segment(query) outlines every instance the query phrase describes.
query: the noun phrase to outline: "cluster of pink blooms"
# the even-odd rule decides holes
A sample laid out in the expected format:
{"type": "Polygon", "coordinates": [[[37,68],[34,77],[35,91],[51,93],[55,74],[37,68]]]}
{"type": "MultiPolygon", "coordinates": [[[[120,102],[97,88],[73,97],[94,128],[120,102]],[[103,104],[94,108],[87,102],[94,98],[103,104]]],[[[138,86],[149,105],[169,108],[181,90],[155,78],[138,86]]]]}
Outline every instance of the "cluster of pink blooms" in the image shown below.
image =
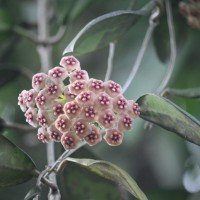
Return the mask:
{"type": "Polygon", "coordinates": [[[132,125],[133,119],[137,117],[140,113],[140,109],[137,103],[132,100],[126,100],[124,96],[121,94],[122,90],[120,85],[110,80],[106,82],[100,80],[89,78],[87,71],[81,69],[79,61],[74,56],[66,56],[61,59],[60,65],[48,71],[48,74],[42,73],[35,74],[32,79],[32,85],[33,89],[28,90],[24,90],[19,94],[18,103],[23,112],[25,112],[26,121],[34,127],[40,126],[37,133],[38,139],[45,143],[50,141],[61,142],[65,149],[69,149],[76,148],[80,141],[85,141],[90,145],[94,145],[98,143],[102,140],[102,132],[105,132],[104,138],[108,144],[114,146],[122,143],[124,132],[132,129],[132,125]]]}

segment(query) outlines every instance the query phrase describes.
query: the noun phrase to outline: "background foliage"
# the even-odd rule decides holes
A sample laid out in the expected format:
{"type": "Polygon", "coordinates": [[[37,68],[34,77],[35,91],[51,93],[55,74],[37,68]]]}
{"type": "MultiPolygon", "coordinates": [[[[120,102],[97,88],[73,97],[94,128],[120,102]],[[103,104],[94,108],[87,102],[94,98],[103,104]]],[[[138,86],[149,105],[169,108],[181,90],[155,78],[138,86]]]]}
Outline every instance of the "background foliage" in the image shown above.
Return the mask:
{"type": "MultiPolygon", "coordinates": [[[[192,188],[197,187],[194,194],[187,192],[183,185],[183,178],[188,169],[192,170],[200,162],[199,155],[199,147],[186,141],[179,137],[155,125],[152,129],[148,130],[144,129],[144,120],[138,119],[132,132],[127,134],[122,145],[114,148],[102,143],[83,151],[77,152],[78,156],[82,158],[82,153],[85,157],[94,158],[87,152],[92,151],[95,155],[92,156],[112,162],[126,170],[135,180],[150,200],[170,199],[183,200],[194,200],[200,198],[198,191],[200,188],[200,183],[193,180],[189,184],[192,188]]],[[[16,25],[20,25],[32,31],[36,31],[36,1],[30,0],[13,1],[9,0],[0,0],[0,7],[0,117],[8,121],[21,123],[25,123],[24,117],[17,104],[17,98],[20,91],[31,87],[31,82],[26,76],[31,70],[34,74],[40,70],[40,64],[35,46],[31,41],[12,32],[11,28],[16,25]]],[[[52,14],[51,21],[51,30],[52,34],[56,32],[61,23],[68,23],[68,28],[63,40],[54,46],[53,53],[53,66],[57,65],[65,48],[79,31],[84,27],[86,23],[99,16],[113,11],[122,10],[126,10],[131,0],[116,1],[114,0],[107,1],[103,0],[94,1],[88,0],[83,1],[79,0],[74,1],[70,0],[58,0],[52,2],[55,4],[56,14],[52,14]]],[[[182,89],[194,87],[199,87],[200,83],[199,75],[200,71],[199,66],[200,61],[199,52],[199,46],[200,34],[199,30],[193,29],[188,26],[186,20],[178,13],[178,0],[171,1],[173,9],[178,50],[177,59],[174,72],[169,87],[182,89]]],[[[137,99],[145,93],[153,92],[159,85],[163,77],[166,70],[166,60],[169,55],[169,36],[167,31],[166,18],[164,13],[154,33],[152,41],[148,47],[140,69],[138,73],[125,95],[129,99],[137,99]]],[[[139,20],[132,28],[117,41],[116,53],[114,60],[114,68],[111,79],[121,84],[124,83],[130,71],[142,42],[148,25],[148,19],[144,17],[139,20]]],[[[96,180],[96,176],[85,173],[85,171],[76,167],[77,171],[72,173],[80,173],[70,177],[68,176],[69,171],[64,172],[65,176],[60,176],[61,189],[64,195],[70,199],[80,199],[84,196],[77,196],[83,190],[88,194],[83,199],[95,198],[91,193],[90,185],[93,185],[92,191],[104,190],[102,184],[94,185],[92,180],[96,180]],[[77,181],[77,177],[81,179],[76,194],[68,185],[77,181]],[[67,189],[62,187],[62,182],[67,183],[67,189]],[[85,176],[90,177],[89,180],[85,176]]],[[[45,145],[41,144],[37,139],[36,133],[23,133],[6,129],[0,132],[29,154],[36,164],[38,169],[42,170],[46,163],[46,152],[45,145]]],[[[89,72],[90,76],[100,79],[104,78],[107,66],[108,46],[93,52],[76,57],[81,61],[83,68],[89,72]]],[[[33,180],[16,186],[0,189],[0,194],[2,199],[22,199],[35,182],[33,180]]],[[[187,99],[169,96],[169,98],[185,110],[200,120],[200,108],[198,99],[187,99]]],[[[140,8],[149,1],[141,0],[136,5],[133,10],[140,8]]],[[[56,152],[59,156],[63,150],[59,144],[56,144],[56,152]]],[[[96,198],[97,199],[107,199],[101,196],[101,192],[95,192],[96,198]]],[[[113,195],[108,192],[107,200],[113,195]]],[[[198,172],[193,178],[200,176],[198,172]]],[[[113,191],[117,189],[114,187],[113,191]]]]}

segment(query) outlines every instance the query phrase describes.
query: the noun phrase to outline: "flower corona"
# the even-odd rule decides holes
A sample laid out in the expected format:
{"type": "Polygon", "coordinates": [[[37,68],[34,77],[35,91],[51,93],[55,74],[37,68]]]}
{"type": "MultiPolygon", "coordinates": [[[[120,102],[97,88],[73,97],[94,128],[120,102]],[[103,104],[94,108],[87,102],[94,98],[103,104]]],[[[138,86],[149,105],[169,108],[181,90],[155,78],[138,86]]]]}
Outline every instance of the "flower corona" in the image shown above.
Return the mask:
{"type": "Polygon", "coordinates": [[[111,80],[105,82],[96,79],[90,78],[87,71],[81,69],[80,63],[74,56],[66,56],[61,59],[60,64],[62,66],[57,66],[49,70],[47,74],[43,73],[38,73],[33,76],[32,81],[32,89],[28,90],[23,90],[19,95],[18,100],[18,104],[23,112],[25,112],[26,121],[33,127],[38,127],[38,139],[45,143],[52,141],[61,143],[65,149],[69,149],[76,148],[81,141],[84,141],[91,146],[95,145],[101,141],[103,137],[109,145],[114,146],[121,144],[124,136],[124,131],[130,131],[134,120],[140,113],[140,107],[132,100],[127,100],[122,94],[122,90],[120,85],[111,80]],[[106,133],[104,137],[101,136],[104,132],[106,133]]]}

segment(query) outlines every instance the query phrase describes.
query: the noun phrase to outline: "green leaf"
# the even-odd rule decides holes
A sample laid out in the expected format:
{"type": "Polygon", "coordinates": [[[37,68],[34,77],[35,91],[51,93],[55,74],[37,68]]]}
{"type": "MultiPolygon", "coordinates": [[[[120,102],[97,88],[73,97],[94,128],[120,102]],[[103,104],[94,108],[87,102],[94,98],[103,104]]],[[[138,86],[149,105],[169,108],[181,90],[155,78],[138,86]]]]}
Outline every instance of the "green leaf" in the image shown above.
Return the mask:
{"type": "Polygon", "coordinates": [[[89,0],[83,0],[85,1],[81,0],[77,0],[74,6],[73,5],[73,9],[71,9],[71,12],[69,14],[69,20],[71,21],[75,20],[78,16],[80,16],[83,11],[90,5],[95,1],[89,0]]]}
{"type": "Polygon", "coordinates": [[[0,135],[0,187],[4,187],[19,184],[29,180],[30,179],[34,176],[35,165],[29,156],[6,138],[4,136],[0,135]]]}
{"type": "Polygon", "coordinates": [[[72,158],[68,157],[66,160],[69,162],[71,162],[79,165],[84,167],[89,170],[105,178],[114,182],[128,191],[138,199],[141,200],[147,200],[147,198],[145,195],[138,186],[135,181],[131,178],[129,174],[117,166],[109,162],[97,160],[89,159],[84,159],[72,158]]]}
{"type": "Polygon", "coordinates": [[[20,69],[19,71],[16,67],[15,69],[14,66],[7,66],[3,65],[3,68],[0,64],[0,87],[1,87],[7,84],[12,81],[16,78],[21,74],[20,69]]]}
{"type": "Polygon", "coordinates": [[[146,94],[138,99],[137,102],[141,108],[141,112],[140,117],[146,120],[156,124],[168,130],[178,134],[179,135],[185,139],[195,144],[200,145],[200,122],[195,118],[191,115],[172,102],[165,98],[151,94],[146,94]]]}
{"type": "Polygon", "coordinates": [[[12,26],[13,28],[14,22],[12,18],[9,13],[5,10],[4,9],[0,9],[0,32],[8,31],[11,30],[12,26]]]}
{"type": "Polygon", "coordinates": [[[168,95],[181,97],[186,98],[200,98],[200,88],[198,87],[196,88],[180,89],[168,88],[164,91],[164,95],[168,95]]]}
{"type": "Polygon", "coordinates": [[[64,54],[71,54],[78,55],[88,53],[96,50],[105,46],[111,42],[115,40],[126,33],[137,21],[140,17],[141,16],[138,12],[128,11],[116,11],[111,13],[103,15],[93,20],[86,25],[77,35],[66,48],[63,53],[64,54]]]}
{"type": "MultiPolygon", "coordinates": [[[[164,63],[165,63],[169,60],[170,56],[170,45],[169,30],[167,22],[167,18],[166,15],[163,15],[160,20],[159,23],[159,24],[155,29],[153,35],[154,43],[156,51],[157,54],[159,59],[164,63]]],[[[186,40],[187,30],[186,26],[184,26],[184,20],[180,15],[176,7],[178,4],[177,2],[175,7],[175,5],[174,4],[173,9],[174,26],[176,42],[177,50],[181,49],[181,48],[186,40]]]]}
{"type": "Polygon", "coordinates": [[[26,195],[24,199],[25,200],[34,200],[32,199],[36,197],[40,197],[40,195],[41,189],[38,187],[36,186],[32,188],[26,195]]]}
{"type": "Polygon", "coordinates": [[[66,48],[63,53],[64,54],[69,54],[78,55],[88,53],[96,50],[102,48],[126,33],[139,19],[142,16],[149,16],[153,8],[155,8],[156,3],[155,1],[151,1],[147,4],[141,9],[137,11],[129,11],[125,10],[119,11],[115,11],[101,16],[91,21],[80,31],[66,48]]]}
{"type": "MultiPolygon", "coordinates": [[[[63,199],[70,199],[81,200],[85,199],[106,200],[122,200],[122,197],[126,195],[125,191],[120,190],[118,186],[113,182],[98,175],[83,167],[79,165],[75,165],[74,163],[70,163],[66,162],[62,169],[64,168],[63,172],[62,173],[59,177],[59,181],[60,183],[63,187],[60,188],[63,199]]],[[[80,158],[84,157],[87,158],[98,159],[96,155],[90,149],[86,147],[82,147],[80,152],[78,151],[74,152],[73,156],[80,158]]]]}

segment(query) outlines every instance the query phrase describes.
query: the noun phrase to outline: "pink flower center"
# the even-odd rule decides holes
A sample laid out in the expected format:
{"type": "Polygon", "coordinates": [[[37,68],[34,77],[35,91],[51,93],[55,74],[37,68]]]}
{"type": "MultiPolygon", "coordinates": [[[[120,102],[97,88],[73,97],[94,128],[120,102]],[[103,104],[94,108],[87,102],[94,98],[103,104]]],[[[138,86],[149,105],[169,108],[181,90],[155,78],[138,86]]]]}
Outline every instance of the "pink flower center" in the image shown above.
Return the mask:
{"type": "Polygon", "coordinates": [[[49,137],[55,141],[57,141],[57,142],[61,140],[61,136],[58,132],[54,131],[50,131],[49,135],[51,136],[49,137]]]}
{"type": "Polygon", "coordinates": [[[120,92],[120,88],[119,84],[115,83],[116,82],[111,82],[109,85],[109,87],[110,91],[116,93],[120,92]]]}
{"type": "Polygon", "coordinates": [[[99,96],[98,99],[99,103],[102,105],[109,105],[110,103],[110,97],[108,95],[104,94],[103,94],[99,96]]]}
{"type": "Polygon", "coordinates": [[[92,88],[96,89],[99,90],[97,89],[101,89],[105,86],[103,86],[103,82],[99,80],[93,80],[91,86],[92,84],[92,88]]]}
{"type": "Polygon", "coordinates": [[[116,143],[121,139],[121,135],[116,131],[114,132],[110,135],[110,139],[112,140],[112,143],[116,143]]]}
{"type": "Polygon", "coordinates": [[[35,76],[33,81],[34,85],[40,85],[41,84],[43,80],[43,76],[41,75],[37,75],[35,76]]]}
{"type": "Polygon", "coordinates": [[[77,122],[74,127],[76,134],[83,134],[85,132],[86,126],[86,125],[81,122],[77,122]]]}
{"type": "Polygon", "coordinates": [[[127,127],[131,127],[132,125],[132,119],[130,117],[126,116],[125,116],[123,120],[124,126],[127,127]]]}
{"type": "Polygon", "coordinates": [[[68,65],[75,65],[76,64],[76,60],[72,57],[68,57],[65,61],[68,65]]]}
{"type": "Polygon", "coordinates": [[[62,104],[57,104],[59,105],[53,106],[53,112],[54,116],[57,116],[64,113],[63,111],[63,107],[62,104]]]}
{"type": "Polygon", "coordinates": [[[41,106],[45,104],[46,98],[43,94],[40,95],[36,97],[36,102],[41,106]]]}
{"type": "Polygon", "coordinates": [[[107,113],[103,116],[104,122],[106,124],[112,124],[115,119],[112,113],[109,112],[107,113]]]}
{"type": "Polygon", "coordinates": [[[125,109],[127,106],[127,102],[124,98],[120,97],[117,103],[119,109],[125,109]]]}
{"type": "Polygon", "coordinates": [[[38,116],[37,118],[37,122],[38,121],[40,126],[46,126],[47,125],[47,121],[46,117],[45,117],[41,115],[42,116],[38,116]]]}
{"type": "Polygon", "coordinates": [[[55,95],[56,94],[58,90],[58,86],[54,84],[51,84],[48,88],[48,94],[51,95],[55,95]]]}
{"type": "Polygon", "coordinates": [[[74,114],[78,111],[79,107],[76,103],[72,102],[70,102],[70,103],[66,105],[66,112],[69,114],[74,114]]]}
{"type": "Polygon", "coordinates": [[[85,113],[86,118],[87,117],[94,118],[97,112],[96,111],[93,106],[89,106],[91,107],[88,107],[84,109],[85,113]]]}
{"type": "Polygon", "coordinates": [[[85,72],[81,70],[76,70],[74,74],[74,77],[76,77],[76,79],[84,79],[85,77],[85,72]]]}

